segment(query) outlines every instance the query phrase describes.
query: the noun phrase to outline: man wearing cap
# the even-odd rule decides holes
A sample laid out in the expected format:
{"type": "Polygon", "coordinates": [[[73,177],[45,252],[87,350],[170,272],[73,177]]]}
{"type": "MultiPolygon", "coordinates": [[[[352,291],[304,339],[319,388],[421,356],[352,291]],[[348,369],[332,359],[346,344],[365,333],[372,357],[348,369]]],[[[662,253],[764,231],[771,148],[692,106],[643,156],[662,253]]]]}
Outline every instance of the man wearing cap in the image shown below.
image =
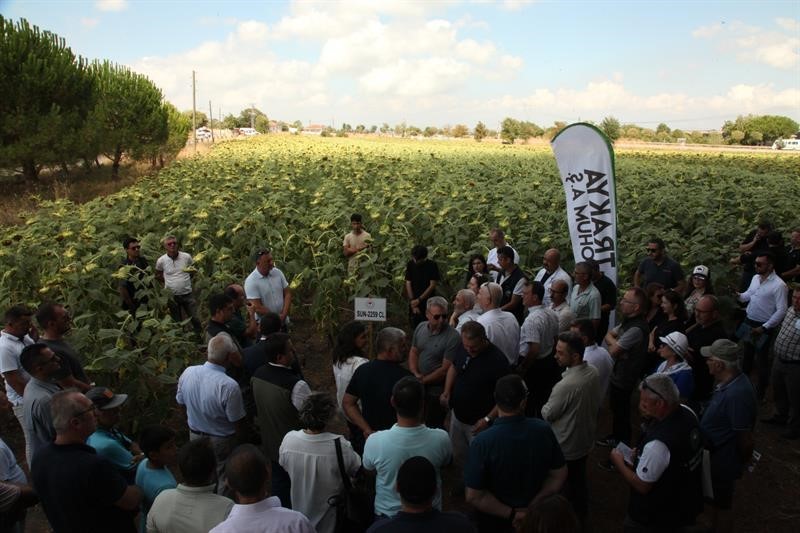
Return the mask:
{"type": "Polygon", "coordinates": [[[579,334],[571,332],[563,332],[558,337],[555,354],[558,364],[564,371],[562,379],[554,386],[547,402],[541,409],[542,418],[550,423],[563,452],[567,465],[568,472],[566,492],[580,520],[585,521],[588,510],[588,492],[586,478],[586,460],[593,447],[600,399],[600,382],[598,372],[590,365],[584,361],[584,342],[579,334]]]}
{"type": "Polygon", "coordinates": [[[185,406],[191,440],[209,437],[217,458],[217,466],[220,479],[224,480],[224,463],[234,446],[237,432],[241,431],[243,421],[246,415],[241,390],[236,381],[226,374],[226,369],[231,365],[231,361],[240,357],[238,350],[232,338],[226,333],[220,333],[209,341],[208,348],[207,361],[202,365],[191,366],[185,369],[178,380],[176,400],[179,405],[185,406]]]}
{"type": "Polygon", "coordinates": [[[771,417],[763,422],[781,425],[788,423],[789,427],[781,436],[788,439],[800,439],[800,288],[796,288],[792,295],[792,305],[788,310],[776,337],[773,349],[774,357],[772,376],[776,413],[771,417]]]}
{"type": "Polygon", "coordinates": [[[703,445],[697,418],[692,410],[680,404],[677,387],[667,375],[656,374],[643,379],[640,388],[639,410],[643,420],[643,432],[634,454],[628,458],[617,448],[611,451],[610,460],[626,482],[631,487],[628,508],[624,523],[624,531],[683,531],[688,527],[694,525],[696,518],[703,508],[701,472],[703,445]]]}
{"type": "Polygon", "coordinates": [[[377,521],[368,529],[366,533],[402,533],[415,532],[460,533],[477,533],[475,527],[464,515],[454,512],[443,512],[434,508],[433,502],[437,489],[437,473],[432,463],[423,456],[414,456],[404,461],[397,472],[395,487],[401,502],[401,509],[393,518],[377,521]]]}
{"type": "Polygon", "coordinates": [[[713,494],[711,503],[713,510],[713,531],[733,531],[733,519],[731,510],[735,481],[741,477],[745,464],[750,460],[753,450],[753,433],[758,409],[756,396],[749,379],[739,369],[740,348],[736,343],[727,339],[719,339],[710,346],[701,348],[701,354],[706,360],[711,374],[717,383],[710,402],[703,415],[700,424],[707,447],[710,451],[711,475],[713,494]]]}
{"type": "Polygon", "coordinates": [[[747,303],[745,320],[737,328],[736,335],[743,345],[742,372],[749,377],[755,363],[757,367],[758,379],[756,390],[759,400],[764,400],[769,378],[769,346],[774,330],[779,327],[787,311],[788,287],[774,270],[774,258],[770,252],[758,252],[754,262],[756,273],[751,280],[749,288],[745,292],[737,293],[739,301],[747,303]]]}
{"type": "Polygon", "coordinates": [[[727,338],[727,333],[720,318],[719,303],[716,296],[708,294],[701,297],[694,306],[695,323],[687,329],[686,334],[689,345],[689,349],[685,358],[687,363],[691,366],[694,380],[694,389],[690,399],[693,405],[705,407],[711,396],[713,389],[713,378],[709,372],[709,368],[701,354],[701,347],[709,346],[718,339],[727,338]]]}
{"type": "Polygon", "coordinates": [[[60,371],[60,359],[52,350],[42,343],[37,343],[24,348],[20,357],[22,366],[31,377],[25,388],[23,399],[23,411],[24,431],[26,440],[30,445],[30,453],[26,458],[29,466],[37,451],[54,440],[56,434],[52,424],[50,409],[50,401],[53,395],[62,388],[55,382],[55,377],[60,371]]]}
{"type": "Polygon", "coordinates": [[[656,282],[660,283],[667,289],[672,289],[681,294],[685,291],[685,283],[684,274],[679,264],[674,260],[665,254],[665,244],[663,240],[659,238],[652,238],[647,243],[646,249],[647,257],[641,261],[634,277],[634,286],[639,287],[647,287],[648,283],[656,282]]]}
{"type": "Polygon", "coordinates": [[[468,461],[464,473],[466,489],[466,500],[477,509],[478,530],[501,533],[514,531],[514,523],[519,521],[530,504],[546,496],[560,491],[567,477],[567,470],[564,457],[553,430],[543,420],[523,417],[528,393],[526,385],[520,376],[513,374],[498,379],[494,392],[498,415],[491,427],[476,436],[470,445],[468,461]]]}
{"type": "Polygon", "coordinates": [[[664,337],[658,337],[661,343],[658,349],[659,356],[664,360],[657,368],[655,374],[666,374],[672,379],[678,389],[680,398],[684,401],[688,400],[692,395],[694,387],[694,381],[692,368],[685,362],[685,358],[688,352],[688,340],[684,334],[676,331],[671,333],[664,337]]]}
{"type": "Polygon", "coordinates": [[[112,463],[129,482],[133,484],[138,463],[145,458],[140,446],[116,427],[120,419],[120,408],[127,400],[128,396],[124,394],[115,394],[107,387],[94,387],[85,394],[93,403],[96,409],[97,430],[88,437],[87,444],[96,450],[97,454],[112,463]]]}
{"type": "Polygon", "coordinates": [[[435,296],[428,299],[426,306],[426,320],[415,328],[408,356],[409,369],[425,386],[425,425],[434,428],[442,428],[447,412],[439,403],[439,398],[442,392],[447,372],[452,363],[457,348],[460,343],[460,336],[447,322],[448,302],[443,297],[435,296]]]}
{"type": "Polygon", "coordinates": [[[85,443],[88,436],[96,429],[95,404],[80,392],[67,390],[54,394],[51,401],[52,422],[56,432],[55,441],[48,444],[37,453],[31,468],[31,475],[34,487],[42,502],[42,506],[53,531],[78,531],[88,533],[104,533],[108,532],[133,533],[137,531],[134,521],[142,498],[142,492],[137,486],[127,483],[125,479],[111,463],[96,454],[95,450],[85,443]]]}
{"type": "MultiPolygon", "coordinates": [[[[545,288],[544,305],[549,306],[553,303],[551,299],[550,290],[556,281],[562,281],[567,285],[562,297],[566,298],[571,288],[572,280],[568,273],[560,266],[561,253],[555,248],[546,250],[542,262],[543,267],[537,273],[534,280],[543,284],[545,288]]],[[[567,325],[564,329],[568,329],[567,325]]]]}
{"type": "Polygon", "coordinates": [[[247,277],[244,284],[244,289],[248,302],[252,305],[257,317],[259,317],[269,311],[276,313],[280,316],[282,323],[286,325],[292,299],[291,290],[284,274],[274,264],[273,256],[269,250],[263,249],[256,253],[255,268],[247,277]]]}

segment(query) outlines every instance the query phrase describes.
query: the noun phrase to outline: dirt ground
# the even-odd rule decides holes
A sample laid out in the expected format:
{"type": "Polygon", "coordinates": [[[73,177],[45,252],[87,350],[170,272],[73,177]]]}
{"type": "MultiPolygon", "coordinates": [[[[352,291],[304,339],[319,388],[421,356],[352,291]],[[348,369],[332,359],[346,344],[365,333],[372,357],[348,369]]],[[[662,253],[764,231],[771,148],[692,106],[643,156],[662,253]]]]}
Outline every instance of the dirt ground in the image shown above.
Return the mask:
{"type": "MultiPolygon", "coordinates": [[[[755,532],[785,533],[800,531],[800,441],[786,441],[777,436],[780,430],[759,423],[756,429],[756,450],[762,455],[752,472],[747,472],[737,485],[734,501],[737,528],[738,532],[755,532]]],[[[617,473],[602,470],[596,465],[608,457],[608,449],[598,447],[592,452],[588,464],[588,472],[590,491],[590,532],[597,533],[620,531],[628,499],[628,488],[617,473]]],[[[334,392],[335,387],[330,366],[330,350],[324,337],[315,328],[311,320],[296,320],[292,337],[298,353],[304,360],[304,373],[313,389],[334,392]]],[[[10,412],[0,414],[1,435],[15,451],[20,461],[24,463],[24,454],[22,436],[15,419],[10,412]]],[[[445,472],[443,476],[445,510],[470,511],[462,498],[452,494],[454,472],[445,472]]],[[[39,506],[28,514],[26,533],[44,533],[50,530],[39,506]]],[[[610,418],[607,407],[603,408],[597,436],[606,435],[610,429],[610,418]]],[[[772,415],[772,403],[761,405],[760,418],[772,415]]],[[[175,428],[179,433],[179,439],[184,442],[188,437],[185,426],[175,428]]],[[[340,421],[334,426],[334,431],[345,433],[345,425],[340,421]]],[[[709,516],[702,515],[699,523],[710,524],[709,516]]]]}

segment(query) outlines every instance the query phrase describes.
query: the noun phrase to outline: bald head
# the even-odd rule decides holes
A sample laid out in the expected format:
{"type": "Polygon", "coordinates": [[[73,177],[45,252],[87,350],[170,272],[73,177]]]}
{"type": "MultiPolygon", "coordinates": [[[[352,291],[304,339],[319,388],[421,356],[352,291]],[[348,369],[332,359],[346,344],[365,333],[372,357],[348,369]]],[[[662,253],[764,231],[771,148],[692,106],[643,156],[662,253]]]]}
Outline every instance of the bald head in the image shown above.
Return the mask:
{"type": "Polygon", "coordinates": [[[556,305],[559,305],[565,301],[566,299],[569,288],[567,284],[564,280],[559,279],[555,281],[551,284],[550,291],[550,295],[552,303],[556,305]]]}
{"type": "Polygon", "coordinates": [[[543,260],[543,266],[547,272],[551,273],[555,271],[560,265],[560,260],[561,258],[560,253],[556,248],[551,248],[544,253],[543,260]]]}

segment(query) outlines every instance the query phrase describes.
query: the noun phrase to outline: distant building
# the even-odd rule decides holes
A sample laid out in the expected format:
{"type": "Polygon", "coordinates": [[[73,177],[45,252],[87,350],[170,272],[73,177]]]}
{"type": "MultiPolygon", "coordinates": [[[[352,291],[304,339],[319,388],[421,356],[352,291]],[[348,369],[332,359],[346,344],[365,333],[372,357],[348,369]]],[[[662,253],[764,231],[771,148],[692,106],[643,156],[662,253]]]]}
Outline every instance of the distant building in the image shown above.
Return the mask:
{"type": "Polygon", "coordinates": [[[303,127],[302,133],[306,135],[321,135],[326,126],[319,124],[310,124],[303,127]]]}

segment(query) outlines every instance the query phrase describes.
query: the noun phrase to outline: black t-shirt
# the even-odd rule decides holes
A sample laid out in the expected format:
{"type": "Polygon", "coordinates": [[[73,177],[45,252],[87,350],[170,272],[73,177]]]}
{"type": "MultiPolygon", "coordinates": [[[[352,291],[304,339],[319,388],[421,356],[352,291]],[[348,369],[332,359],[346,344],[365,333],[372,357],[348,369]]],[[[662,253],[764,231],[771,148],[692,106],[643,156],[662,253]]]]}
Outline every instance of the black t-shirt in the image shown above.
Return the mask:
{"type": "MultiPolygon", "coordinates": [[[[755,267],[754,263],[758,253],[768,251],[769,247],[765,236],[759,239],[758,239],[755,245],[751,250],[740,255],[740,262],[743,266],[743,271],[751,274],[755,273],[755,267]]],[[[757,230],[752,230],[743,240],[741,244],[749,244],[756,237],[757,230]]]]}
{"type": "Polygon", "coordinates": [[[395,517],[381,520],[375,523],[368,529],[368,533],[472,533],[477,531],[474,526],[466,516],[455,512],[443,512],[434,509],[421,513],[407,513],[400,511],[395,517]]]}
{"type": "Polygon", "coordinates": [[[398,363],[381,360],[374,360],[357,367],[345,392],[360,399],[362,415],[369,425],[375,431],[391,428],[396,421],[396,415],[391,403],[392,388],[401,378],[413,375],[409,371],[402,367],[398,363]]]}
{"type": "MultiPolygon", "coordinates": [[[[127,256],[119,266],[134,266],[135,268],[131,269],[131,274],[127,279],[120,282],[120,285],[125,288],[135,305],[143,304],[147,302],[147,297],[137,297],[136,295],[138,283],[133,282],[137,278],[139,283],[144,278],[148,264],[147,260],[141,256],[134,261],[130,261],[127,256]]],[[[128,309],[127,303],[123,301],[123,309],[128,309]]]]}
{"type": "Polygon", "coordinates": [[[494,396],[494,390],[497,380],[509,373],[510,369],[507,359],[501,350],[489,342],[488,348],[474,358],[469,356],[461,343],[458,347],[453,362],[457,374],[450,400],[450,405],[459,421],[465,424],[473,424],[490,412],[495,405],[494,396]]]}
{"type": "MultiPolygon", "coordinates": [[[[788,261],[786,270],[789,270],[799,265],[800,265],[800,248],[794,250],[791,245],[786,248],[786,254],[788,261]]],[[[796,275],[791,281],[800,282],[800,275],[796,275]]],[[[780,271],[779,274],[783,274],[780,271]]]]}
{"type": "Polygon", "coordinates": [[[427,259],[421,263],[417,263],[411,259],[406,265],[405,280],[411,282],[412,292],[415,298],[419,297],[428,287],[431,281],[440,281],[440,276],[438,266],[434,261],[427,259]]]}
{"type": "Polygon", "coordinates": [[[701,347],[709,346],[718,339],[729,338],[723,326],[721,321],[717,321],[708,327],[704,328],[698,324],[688,329],[686,333],[690,348],[692,351],[692,357],[686,359],[688,364],[692,367],[695,386],[691,399],[695,401],[705,401],[710,398],[713,390],[713,379],[710,374],[706,360],[702,355],[700,351],[701,347]]]}
{"type": "Polygon", "coordinates": [[[668,256],[664,256],[660,266],[651,258],[645,258],[638,267],[638,271],[641,275],[641,285],[643,289],[650,283],[655,282],[661,283],[667,289],[673,289],[683,280],[684,274],[679,264],[668,256]]]}
{"type": "Polygon", "coordinates": [[[40,499],[49,523],[55,533],[137,533],[134,522],[135,512],[122,510],[114,505],[123,495],[128,487],[126,481],[113,464],[96,454],[94,449],[84,444],[60,445],[51,443],[37,452],[32,464],[31,475],[34,487],[40,499]]]}

